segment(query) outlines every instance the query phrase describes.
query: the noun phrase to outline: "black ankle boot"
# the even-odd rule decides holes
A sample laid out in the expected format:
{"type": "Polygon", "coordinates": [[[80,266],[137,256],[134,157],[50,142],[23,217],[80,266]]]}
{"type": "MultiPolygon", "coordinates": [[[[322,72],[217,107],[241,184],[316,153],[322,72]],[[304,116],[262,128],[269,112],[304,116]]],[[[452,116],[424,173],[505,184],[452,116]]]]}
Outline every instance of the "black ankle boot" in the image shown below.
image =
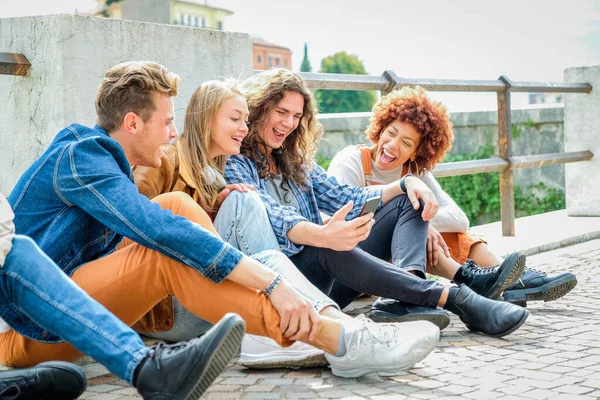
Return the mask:
{"type": "Polygon", "coordinates": [[[527,301],[549,301],[556,300],[564,296],[572,290],[577,284],[577,279],[575,275],[569,272],[565,272],[553,276],[549,276],[544,272],[529,268],[525,268],[524,272],[518,281],[514,284],[506,289],[504,293],[504,300],[524,307],[527,305],[527,301]]]}
{"type": "Polygon", "coordinates": [[[78,366],[74,364],[65,362],[47,362],[42,363],[35,367],[24,369],[18,369],[0,372],[0,398],[3,399],[64,399],[69,400],[78,398],[85,390],[87,386],[87,381],[83,370],[78,366]]]}
{"type": "Polygon", "coordinates": [[[522,274],[525,266],[525,256],[517,252],[513,252],[505,258],[499,266],[486,268],[482,268],[474,260],[469,260],[459,268],[452,280],[457,284],[464,284],[468,286],[476,293],[488,298],[495,299],[499,297],[505,289],[518,281],[522,274]]]}
{"type": "Polygon", "coordinates": [[[520,327],[525,321],[529,314],[527,310],[518,306],[505,302],[488,299],[473,292],[470,288],[463,284],[458,288],[451,288],[452,293],[448,297],[448,299],[444,308],[459,316],[468,329],[474,332],[480,332],[493,337],[502,337],[511,333],[520,327]]]}
{"type": "Polygon", "coordinates": [[[200,338],[172,345],[161,343],[149,349],[146,359],[141,363],[136,372],[135,386],[144,399],[179,399],[194,400],[199,399],[212,383],[226,367],[239,350],[245,329],[245,324],[241,317],[236,314],[231,313],[226,315],[212,328],[200,338]]]}

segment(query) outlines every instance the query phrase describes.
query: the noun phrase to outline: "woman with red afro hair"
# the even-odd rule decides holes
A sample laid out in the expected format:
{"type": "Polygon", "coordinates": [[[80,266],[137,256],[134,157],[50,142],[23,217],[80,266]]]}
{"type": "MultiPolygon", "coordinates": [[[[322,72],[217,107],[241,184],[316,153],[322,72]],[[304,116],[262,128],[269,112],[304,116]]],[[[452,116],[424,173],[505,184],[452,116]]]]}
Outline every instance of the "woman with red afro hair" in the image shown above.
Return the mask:
{"type": "MultiPolygon", "coordinates": [[[[379,184],[386,184],[408,174],[416,175],[433,191],[439,203],[438,214],[430,221],[427,245],[427,272],[448,278],[452,271],[447,271],[445,258],[450,257],[460,265],[473,259],[478,265],[486,267],[501,264],[503,260],[489,249],[485,241],[468,232],[469,222],[465,214],[440,186],[430,172],[451,148],[453,139],[452,124],[444,104],[429,99],[424,89],[418,87],[412,88],[406,87],[383,96],[373,108],[373,113],[366,131],[367,138],[373,143],[373,147],[349,147],[336,154],[327,173],[337,178],[340,183],[358,187],[379,184]]],[[[563,296],[576,285],[576,277],[570,273],[564,273],[554,277],[548,277],[543,273],[526,268],[520,280],[505,290],[504,299],[525,306],[527,300],[553,300],[563,296]]]]}

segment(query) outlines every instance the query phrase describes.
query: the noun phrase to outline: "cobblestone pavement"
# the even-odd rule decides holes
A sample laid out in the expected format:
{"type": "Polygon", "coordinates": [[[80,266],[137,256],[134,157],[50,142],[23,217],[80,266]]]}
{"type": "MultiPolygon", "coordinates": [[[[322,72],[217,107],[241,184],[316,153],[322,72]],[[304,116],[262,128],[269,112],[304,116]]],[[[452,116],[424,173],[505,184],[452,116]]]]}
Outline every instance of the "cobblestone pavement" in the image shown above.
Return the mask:
{"type": "MultiPolygon", "coordinates": [[[[398,376],[382,378],[372,374],[359,379],[345,379],[334,377],[328,369],[254,371],[232,363],[203,397],[207,399],[406,399],[548,399],[599,399],[600,394],[600,296],[598,288],[600,281],[600,239],[529,257],[528,266],[552,273],[568,270],[577,274],[579,284],[566,298],[549,303],[529,303],[530,317],[520,330],[502,339],[496,339],[469,332],[457,317],[453,316],[451,325],[444,330],[436,350],[413,368],[398,376]]],[[[138,398],[135,389],[127,387],[97,363],[83,365],[89,378],[89,388],[82,398],[101,400],[138,398]]],[[[364,300],[354,304],[353,315],[366,310],[368,303],[364,300]]]]}

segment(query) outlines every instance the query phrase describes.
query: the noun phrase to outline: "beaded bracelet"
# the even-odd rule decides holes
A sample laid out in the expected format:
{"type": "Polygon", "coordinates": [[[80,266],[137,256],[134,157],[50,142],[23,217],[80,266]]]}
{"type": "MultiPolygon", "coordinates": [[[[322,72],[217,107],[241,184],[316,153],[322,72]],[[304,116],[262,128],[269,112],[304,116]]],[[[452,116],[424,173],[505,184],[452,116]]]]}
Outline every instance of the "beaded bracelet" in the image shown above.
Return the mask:
{"type": "Polygon", "coordinates": [[[281,281],[282,280],[282,276],[279,274],[277,274],[275,278],[273,280],[267,287],[267,288],[263,290],[263,292],[267,297],[271,295],[272,293],[277,287],[281,281]]]}
{"type": "Polygon", "coordinates": [[[399,185],[401,189],[405,194],[407,193],[407,189],[405,183],[405,179],[410,176],[412,176],[412,174],[407,174],[401,178],[399,182],[399,185]]]}

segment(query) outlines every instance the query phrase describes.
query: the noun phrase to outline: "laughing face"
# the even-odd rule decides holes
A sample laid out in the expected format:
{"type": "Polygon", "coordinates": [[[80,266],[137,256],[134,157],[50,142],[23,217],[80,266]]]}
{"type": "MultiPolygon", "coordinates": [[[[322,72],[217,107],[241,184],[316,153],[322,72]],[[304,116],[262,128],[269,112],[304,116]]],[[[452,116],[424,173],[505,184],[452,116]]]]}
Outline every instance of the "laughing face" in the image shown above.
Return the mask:
{"type": "Polygon", "coordinates": [[[396,120],[383,129],[373,155],[376,167],[380,170],[387,171],[395,169],[401,166],[410,159],[411,159],[416,152],[420,143],[420,135],[411,124],[396,120]]]}
{"type": "Polygon", "coordinates": [[[266,147],[266,151],[270,154],[273,149],[280,148],[285,140],[298,126],[303,115],[304,103],[304,98],[300,93],[289,91],[285,91],[282,99],[273,109],[269,111],[267,118],[259,129],[259,134],[266,147]]]}
{"type": "Polygon", "coordinates": [[[234,96],[225,100],[215,115],[211,131],[211,141],[209,151],[211,159],[221,155],[236,155],[240,153],[240,148],[243,140],[248,132],[247,120],[249,112],[245,98],[241,96],[234,96]]]}

